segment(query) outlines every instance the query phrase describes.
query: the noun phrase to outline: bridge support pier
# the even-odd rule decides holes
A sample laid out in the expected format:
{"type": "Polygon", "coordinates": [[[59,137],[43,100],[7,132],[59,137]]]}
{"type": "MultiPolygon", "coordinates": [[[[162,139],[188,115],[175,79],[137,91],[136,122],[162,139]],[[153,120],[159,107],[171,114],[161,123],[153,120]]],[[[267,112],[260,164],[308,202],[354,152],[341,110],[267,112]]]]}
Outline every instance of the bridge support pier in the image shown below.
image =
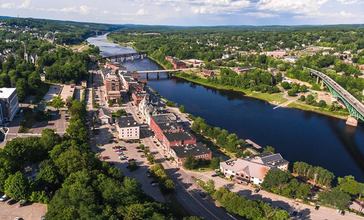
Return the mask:
{"type": "Polygon", "coordinates": [[[149,77],[149,73],[146,73],[146,78],[148,81],[149,77]]]}
{"type": "Polygon", "coordinates": [[[351,116],[349,116],[346,122],[346,125],[350,126],[357,127],[358,123],[358,120],[355,118],[351,116]]]}
{"type": "Polygon", "coordinates": [[[160,77],[159,73],[157,73],[157,74],[157,78],[159,81],[160,77]]]}

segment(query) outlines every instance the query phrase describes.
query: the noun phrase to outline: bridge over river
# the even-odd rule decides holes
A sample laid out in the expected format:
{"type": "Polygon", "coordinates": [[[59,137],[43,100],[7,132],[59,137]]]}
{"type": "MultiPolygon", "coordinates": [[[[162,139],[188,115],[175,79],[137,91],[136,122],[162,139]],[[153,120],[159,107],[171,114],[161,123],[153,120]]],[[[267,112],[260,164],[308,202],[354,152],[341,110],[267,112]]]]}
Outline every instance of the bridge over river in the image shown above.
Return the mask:
{"type": "Polygon", "coordinates": [[[313,69],[307,68],[310,72],[312,75],[316,76],[321,79],[328,88],[331,94],[336,98],[340,99],[344,104],[347,108],[349,112],[351,117],[357,120],[360,120],[364,122],[364,104],[358,100],[346,90],[336,82],[328,76],[327,75],[323,73],[313,69]]]}
{"type": "Polygon", "coordinates": [[[137,59],[143,59],[147,57],[147,54],[143,52],[133,52],[129,53],[114,54],[110,55],[104,55],[103,58],[109,59],[111,61],[118,62],[133,61],[137,59]]]}

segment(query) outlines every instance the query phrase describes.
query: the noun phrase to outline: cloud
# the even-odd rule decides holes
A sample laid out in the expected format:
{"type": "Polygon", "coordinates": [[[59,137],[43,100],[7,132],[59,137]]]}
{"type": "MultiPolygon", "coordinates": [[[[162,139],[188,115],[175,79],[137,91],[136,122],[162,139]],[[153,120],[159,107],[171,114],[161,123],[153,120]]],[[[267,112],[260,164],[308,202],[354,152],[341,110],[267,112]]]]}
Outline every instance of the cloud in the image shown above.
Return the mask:
{"type": "Polygon", "coordinates": [[[267,18],[278,17],[278,15],[277,14],[262,12],[250,12],[243,14],[245,15],[258,18],[267,18]]]}
{"type": "Polygon", "coordinates": [[[31,0],[25,0],[20,4],[19,8],[29,8],[31,5],[31,0]]]}
{"type": "Polygon", "coordinates": [[[328,0],[261,0],[257,3],[257,7],[259,10],[263,10],[279,12],[284,12],[294,14],[311,14],[316,12],[320,9],[322,5],[328,2],[328,0]]]}
{"type": "Polygon", "coordinates": [[[16,4],[12,3],[6,2],[8,3],[2,3],[0,4],[0,8],[5,9],[10,9],[15,7],[15,5],[16,4]]]}
{"type": "Polygon", "coordinates": [[[139,9],[136,13],[136,15],[141,16],[146,15],[146,12],[144,8],[139,9]]]}
{"type": "Polygon", "coordinates": [[[354,4],[359,2],[359,0],[337,0],[339,3],[344,4],[354,4]]]}

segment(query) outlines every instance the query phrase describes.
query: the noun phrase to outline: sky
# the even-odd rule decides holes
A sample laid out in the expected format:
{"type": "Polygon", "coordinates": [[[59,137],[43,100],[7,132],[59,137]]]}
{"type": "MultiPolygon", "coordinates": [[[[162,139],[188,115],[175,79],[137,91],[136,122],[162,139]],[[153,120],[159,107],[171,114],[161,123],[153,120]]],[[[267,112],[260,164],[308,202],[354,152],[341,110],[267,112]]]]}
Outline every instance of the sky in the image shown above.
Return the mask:
{"type": "Polygon", "coordinates": [[[294,25],[317,24],[364,24],[364,0],[0,0],[0,16],[28,17],[91,22],[121,24],[175,25],[190,26],[233,25],[294,25]]]}

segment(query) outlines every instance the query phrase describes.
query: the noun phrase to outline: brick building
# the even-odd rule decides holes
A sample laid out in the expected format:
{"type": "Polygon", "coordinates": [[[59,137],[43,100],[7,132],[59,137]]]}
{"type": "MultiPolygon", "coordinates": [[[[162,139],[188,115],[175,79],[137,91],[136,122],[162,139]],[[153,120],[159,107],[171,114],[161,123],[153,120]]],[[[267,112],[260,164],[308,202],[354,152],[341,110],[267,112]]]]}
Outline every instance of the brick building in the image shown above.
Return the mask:
{"type": "Polygon", "coordinates": [[[196,138],[189,132],[184,130],[184,128],[174,120],[173,114],[163,114],[161,115],[152,116],[150,120],[150,127],[154,132],[156,137],[168,151],[172,147],[177,146],[181,146],[190,144],[191,145],[196,144],[196,138]]]}
{"type": "Polygon", "coordinates": [[[106,98],[108,101],[117,102],[121,97],[121,93],[120,91],[122,90],[121,83],[119,77],[115,74],[107,73],[104,78],[104,83],[106,90],[106,98]]]}
{"type": "Polygon", "coordinates": [[[191,156],[199,160],[211,160],[212,158],[212,154],[211,150],[202,144],[200,143],[196,143],[198,144],[191,145],[187,145],[179,147],[174,147],[170,149],[170,155],[175,158],[178,165],[178,166],[182,166],[183,164],[189,156],[191,156]]]}

